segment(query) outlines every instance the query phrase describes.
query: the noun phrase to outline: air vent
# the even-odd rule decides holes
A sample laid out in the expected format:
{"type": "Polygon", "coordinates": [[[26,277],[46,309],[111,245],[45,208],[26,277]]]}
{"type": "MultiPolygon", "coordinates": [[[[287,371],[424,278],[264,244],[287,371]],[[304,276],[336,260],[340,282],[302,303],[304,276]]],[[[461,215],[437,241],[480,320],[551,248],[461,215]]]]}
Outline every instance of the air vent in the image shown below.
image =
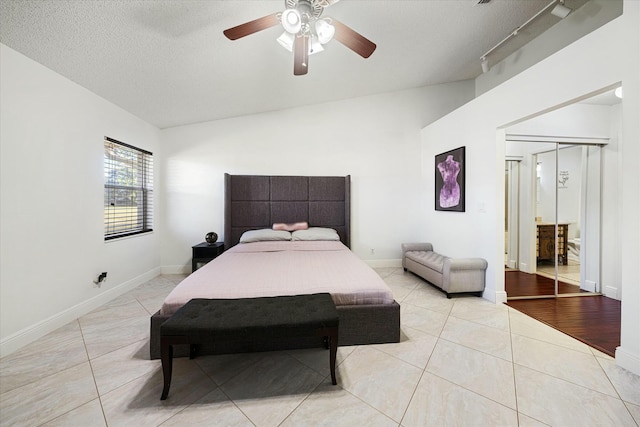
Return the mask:
{"type": "Polygon", "coordinates": [[[474,6],[487,4],[491,2],[493,0],[474,0],[474,6]]]}

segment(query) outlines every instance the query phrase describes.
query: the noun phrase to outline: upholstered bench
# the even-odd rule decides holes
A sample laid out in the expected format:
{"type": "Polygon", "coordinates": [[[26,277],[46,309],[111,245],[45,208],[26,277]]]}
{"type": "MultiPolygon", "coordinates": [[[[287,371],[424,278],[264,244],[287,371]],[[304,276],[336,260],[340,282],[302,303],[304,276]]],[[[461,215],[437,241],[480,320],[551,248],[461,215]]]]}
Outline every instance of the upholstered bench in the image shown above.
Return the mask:
{"type": "Polygon", "coordinates": [[[465,293],[472,293],[481,297],[485,287],[485,275],[487,267],[487,260],[480,258],[451,258],[435,252],[431,243],[405,243],[401,245],[402,251],[402,264],[405,271],[410,271],[426,280],[439,288],[450,298],[452,294],[465,293]]]}
{"type": "Polygon", "coordinates": [[[190,358],[196,357],[198,345],[232,341],[263,340],[311,336],[315,335],[326,338],[330,351],[330,368],[332,383],[337,384],[335,373],[339,321],[334,302],[328,292],[319,294],[237,299],[192,299],[160,326],[161,346],[161,359],[164,381],[164,387],[160,400],[165,400],[168,396],[172,375],[173,345],[188,344],[190,348],[190,358]]]}

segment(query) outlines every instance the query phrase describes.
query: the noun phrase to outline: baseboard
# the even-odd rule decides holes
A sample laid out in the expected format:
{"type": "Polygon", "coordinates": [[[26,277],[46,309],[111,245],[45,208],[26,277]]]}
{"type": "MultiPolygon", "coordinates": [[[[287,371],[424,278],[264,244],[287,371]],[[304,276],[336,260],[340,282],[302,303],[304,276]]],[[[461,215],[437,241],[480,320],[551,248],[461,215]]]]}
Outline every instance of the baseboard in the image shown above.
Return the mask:
{"type": "Polygon", "coordinates": [[[620,300],[620,298],[618,296],[618,290],[616,287],[606,286],[605,285],[604,291],[604,295],[610,298],[617,299],[615,300],[620,300]]]}
{"type": "Polygon", "coordinates": [[[581,289],[588,291],[589,292],[597,292],[597,285],[595,281],[589,280],[585,280],[584,283],[584,288],[581,289]]]}
{"type": "Polygon", "coordinates": [[[483,298],[488,300],[497,304],[501,304],[506,302],[507,300],[507,293],[504,291],[498,291],[491,289],[486,289],[485,287],[485,291],[483,293],[483,298]]]}
{"type": "Polygon", "coordinates": [[[635,374],[636,375],[640,376],[640,355],[635,355],[626,351],[623,347],[620,346],[616,348],[615,355],[615,360],[617,365],[635,374]]]}
{"type": "Polygon", "coordinates": [[[0,341],[0,357],[6,356],[35,341],[45,335],[92,311],[145,282],[159,275],[162,269],[155,268],[143,274],[103,292],[98,295],[69,308],[37,323],[21,330],[1,340],[0,341]]]}
{"type": "Polygon", "coordinates": [[[402,259],[382,259],[380,260],[362,260],[372,268],[398,268],[402,267],[402,259]]]}
{"type": "Polygon", "coordinates": [[[193,271],[191,271],[191,266],[185,265],[170,265],[168,266],[162,266],[161,269],[161,274],[189,274],[193,271]]]}

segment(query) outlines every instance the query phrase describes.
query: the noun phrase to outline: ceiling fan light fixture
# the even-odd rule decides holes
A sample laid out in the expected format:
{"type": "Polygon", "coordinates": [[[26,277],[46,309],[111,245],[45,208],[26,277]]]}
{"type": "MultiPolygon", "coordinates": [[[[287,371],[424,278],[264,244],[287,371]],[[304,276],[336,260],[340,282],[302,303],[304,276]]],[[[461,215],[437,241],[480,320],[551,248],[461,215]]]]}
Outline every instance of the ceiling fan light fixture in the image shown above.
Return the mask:
{"type": "Polygon", "coordinates": [[[293,53],[294,59],[294,75],[305,75],[308,71],[308,56],[325,50],[323,45],[335,38],[338,42],[365,59],[370,57],[376,48],[376,44],[348,26],[333,18],[320,18],[325,8],[340,1],[338,0],[285,0],[285,11],[274,13],[224,30],[223,34],[230,40],[236,40],[282,24],[284,32],[275,40],[288,51],[293,53]]]}
{"type": "Polygon", "coordinates": [[[310,37],[309,48],[309,52],[308,50],[309,55],[316,54],[314,53],[322,52],[324,49],[321,43],[318,39],[318,37],[310,37]]]}
{"type": "Polygon", "coordinates": [[[291,34],[295,34],[299,32],[302,26],[302,18],[298,10],[294,9],[287,9],[282,13],[281,20],[282,24],[285,31],[291,34]]]}
{"type": "Polygon", "coordinates": [[[318,39],[321,44],[325,44],[329,42],[333,37],[335,33],[335,27],[329,23],[328,19],[321,19],[315,22],[315,28],[318,39]]]}
{"type": "Polygon", "coordinates": [[[290,52],[293,52],[294,35],[291,34],[285,31],[276,39],[279,44],[290,52]]]}

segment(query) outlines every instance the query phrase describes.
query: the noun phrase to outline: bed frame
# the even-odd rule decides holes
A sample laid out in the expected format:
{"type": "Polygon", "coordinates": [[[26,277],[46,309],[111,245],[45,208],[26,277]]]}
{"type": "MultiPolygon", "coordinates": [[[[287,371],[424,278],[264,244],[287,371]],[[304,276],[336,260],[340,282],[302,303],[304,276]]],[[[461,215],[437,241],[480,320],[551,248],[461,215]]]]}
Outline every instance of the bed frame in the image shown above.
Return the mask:
{"type": "MultiPolygon", "coordinates": [[[[273,223],[289,223],[306,221],[311,226],[335,228],[343,243],[350,248],[350,175],[339,177],[230,175],[225,173],[225,219],[224,240],[226,249],[238,244],[241,234],[248,230],[272,227],[273,223]]],[[[339,346],[400,342],[400,306],[394,300],[394,304],[337,306],[340,321],[339,330],[339,346]]],[[[318,346],[317,339],[303,339],[263,342],[239,342],[200,348],[199,354],[217,354],[318,346]]],[[[170,316],[161,316],[158,311],[151,318],[150,359],[160,358],[160,325],[170,316]]],[[[174,356],[187,356],[189,352],[188,346],[175,346],[174,356]]]]}

